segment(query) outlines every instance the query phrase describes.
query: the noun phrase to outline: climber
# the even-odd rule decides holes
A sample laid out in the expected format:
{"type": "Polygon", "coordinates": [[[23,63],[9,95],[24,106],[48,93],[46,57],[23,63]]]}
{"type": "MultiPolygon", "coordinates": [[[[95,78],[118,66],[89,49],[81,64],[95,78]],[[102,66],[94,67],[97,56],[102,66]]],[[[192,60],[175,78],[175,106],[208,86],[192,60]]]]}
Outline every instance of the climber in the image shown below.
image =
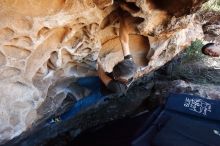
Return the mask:
{"type": "Polygon", "coordinates": [[[220,57],[220,45],[213,43],[209,43],[205,45],[202,47],[202,53],[209,56],[214,57],[220,57]]]}
{"type": "Polygon", "coordinates": [[[113,69],[112,73],[111,73],[107,75],[104,71],[101,64],[99,58],[98,61],[98,74],[100,78],[107,88],[109,90],[112,92],[117,93],[125,93],[132,82],[133,80],[133,78],[137,70],[137,65],[135,64],[130,52],[129,45],[129,33],[131,28],[130,27],[128,23],[129,23],[129,20],[125,19],[127,18],[126,13],[122,13],[120,19],[119,37],[122,47],[123,54],[124,56],[124,60],[123,60],[114,66],[113,69]]]}

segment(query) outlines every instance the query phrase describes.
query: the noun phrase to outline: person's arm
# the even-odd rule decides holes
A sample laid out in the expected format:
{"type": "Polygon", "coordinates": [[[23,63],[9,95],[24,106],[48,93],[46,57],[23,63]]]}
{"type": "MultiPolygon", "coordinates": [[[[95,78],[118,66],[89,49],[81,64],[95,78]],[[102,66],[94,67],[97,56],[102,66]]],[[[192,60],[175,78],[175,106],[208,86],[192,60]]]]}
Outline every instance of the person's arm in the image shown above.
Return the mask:
{"type": "Polygon", "coordinates": [[[126,2],[121,1],[120,4],[121,9],[130,13],[134,13],[138,12],[130,8],[129,7],[127,2],[133,2],[137,0],[128,0],[130,1],[126,0],[128,1],[126,2]]]}
{"type": "Polygon", "coordinates": [[[125,56],[130,55],[129,40],[129,27],[126,20],[126,16],[125,18],[124,16],[120,18],[120,22],[119,35],[120,40],[122,47],[124,57],[125,56]]]}
{"type": "Polygon", "coordinates": [[[98,73],[99,77],[105,85],[106,86],[113,80],[108,76],[106,74],[103,69],[99,59],[97,60],[98,64],[98,73]]]}

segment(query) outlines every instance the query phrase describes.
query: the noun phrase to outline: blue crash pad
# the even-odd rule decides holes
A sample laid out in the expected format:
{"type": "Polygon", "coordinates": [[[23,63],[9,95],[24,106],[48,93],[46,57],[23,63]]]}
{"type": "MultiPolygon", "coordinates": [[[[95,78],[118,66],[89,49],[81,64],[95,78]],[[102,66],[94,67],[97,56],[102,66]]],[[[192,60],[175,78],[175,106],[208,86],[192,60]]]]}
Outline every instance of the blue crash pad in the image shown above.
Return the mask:
{"type": "Polygon", "coordinates": [[[186,94],[172,94],[168,97],[168,101],[166,102],[164,110],[162,110],[155,121],[151,123],[151,126],[145,129],[144,128],[140,134],[136,137],[132,143],[132,146],[172,146],[220,146],[220,100],[212,100],[186,94]]]}
{"type": "Polygon", "coordinates": [[[77,113],[90,106],[93,105],[105,97],[101,94],[100,86],[101,88],[101,82],[99,78],[100,77],[94,76],[91,77],[86,77],[80,78],[77,80],[77,84],[83,87],[85,87],[91,90],[91,93],[89,95],[78,101],[66,112],[58,117],[51,119],[48,122],[48,124],[51,124],[67,120],[73,118],[77,113]]]}
{"type": "Polygon", "coordinates": [[[186,94],[172,94],[168,98],[167,102],[159,107],[154,111],[152,113],[148,112],[134,117],[129,117],[111,122],[110,123],[89,129],[83,133],[77,138],[71,144],[79,146],[86,146],[90,145],[99,146],[220,146],[220,123],[219,119],[220,115],[220,100],[212,100],[186,94]]]}

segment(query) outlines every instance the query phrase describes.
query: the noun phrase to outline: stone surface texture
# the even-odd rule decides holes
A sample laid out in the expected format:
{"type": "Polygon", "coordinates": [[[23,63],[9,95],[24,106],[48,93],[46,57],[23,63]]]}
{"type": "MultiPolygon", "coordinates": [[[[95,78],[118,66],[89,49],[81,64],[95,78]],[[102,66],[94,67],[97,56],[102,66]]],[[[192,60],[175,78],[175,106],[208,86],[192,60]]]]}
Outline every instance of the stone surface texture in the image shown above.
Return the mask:
{"type": "MultiPolygon", "coordinates": [[[[38,120],[46,117],[60,106],[67,94],[73,91],[67,87],[77,78],[96,74],[96,61],[99,56],[106,71],[110,72],[113,65],[122,59],[121,45],[119,39],[119,20],[118,22],[119,1],[107,0],[5,0],[0,2],[0,91],[0,142],[6,141],[11,139],[32,127],[33,123],[38,120]]],[[[180,52],[194,40],[198,38],[203,38],[202,22],[197,20],[195,13],[204,1],[202,0],[167,0],[127,0],[128,9],[130,24],[135,26],[136,31],[130,33],[130,40],[131,52],[135,57],[135,61],[140,67],[137,77],[141,76],[157,69],[169,61],[180,52]]],[[[212,30],[209,26],[205,30],[212,30]]],[[[217,36],[219,32],[214,32],[217,36]]]]}

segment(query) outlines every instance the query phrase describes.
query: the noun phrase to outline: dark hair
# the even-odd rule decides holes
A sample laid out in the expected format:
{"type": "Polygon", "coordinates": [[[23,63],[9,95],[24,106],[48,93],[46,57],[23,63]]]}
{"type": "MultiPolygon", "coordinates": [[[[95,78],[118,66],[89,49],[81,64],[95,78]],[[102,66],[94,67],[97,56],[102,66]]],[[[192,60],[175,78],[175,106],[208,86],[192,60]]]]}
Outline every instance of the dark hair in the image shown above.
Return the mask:
{"type": "Polygon", "coordinates": [[[120,62],[116,65],[115,65],[113,69],[113,73],[114,77],[120,78],[124,78],[128,79],[132,78],[135,74],[137,70],[137,66],[133,61],[133,60],[128,59],[124,59],[124,60],[120,62]]]}
{"type": "Polygon", "coordinates": [[[208,55],[206,51],[207,47],[208,49],[209,47],[214,45],[214,43],[209,43],[205,45],[204,45],[201,50],[202,50],[202,53],[206,55],[208,55]]]}

